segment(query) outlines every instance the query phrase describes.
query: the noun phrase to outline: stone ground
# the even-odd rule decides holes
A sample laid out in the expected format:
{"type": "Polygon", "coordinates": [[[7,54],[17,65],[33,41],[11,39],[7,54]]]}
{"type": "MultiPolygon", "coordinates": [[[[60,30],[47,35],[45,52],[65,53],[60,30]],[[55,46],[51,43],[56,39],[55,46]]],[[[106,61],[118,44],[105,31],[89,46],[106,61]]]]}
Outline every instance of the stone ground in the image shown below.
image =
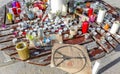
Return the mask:
{"type": "MultiPolygon", "coordinates": [[[[0,51],[0,74],[69,74],[61,70],[55,68],[51,68],[48,66],[46,67],[38,66],[26,63],[27,62],[12,61],[11,60],[7,55],[0,51]]],[[[120,46],[118,46],[116,50],[111,53],[106,55],[106,56],[98,60],[100,62],[100,66],[98,70],[97,74],[120,74],[120,46]]],[[[120,0],[103,0],[105,1],[113,6],[115,6],[120,8],[120,0]]],[[[12,0],[0,0],[0,7],[9,2],[10,1],[12,0]]]]}

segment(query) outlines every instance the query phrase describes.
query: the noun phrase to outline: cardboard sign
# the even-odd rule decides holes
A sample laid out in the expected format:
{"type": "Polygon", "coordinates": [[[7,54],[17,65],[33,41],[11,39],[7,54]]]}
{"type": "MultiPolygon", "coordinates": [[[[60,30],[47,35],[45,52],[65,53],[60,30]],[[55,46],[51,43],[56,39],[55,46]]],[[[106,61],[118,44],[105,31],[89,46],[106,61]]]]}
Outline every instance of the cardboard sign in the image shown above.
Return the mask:
{"type": "Polygon", "coordinates": [[[79,45],[75,45],[63,44],[54,44],[53,48],[52,49],[52,56],[51,63],[51,67],[56,67],[61,69],[65,71],[70,73],[83,74],[91,74],[91,64],[90,60],[88,56],[88,54],[86,50],[86,49],[79,45]]]}

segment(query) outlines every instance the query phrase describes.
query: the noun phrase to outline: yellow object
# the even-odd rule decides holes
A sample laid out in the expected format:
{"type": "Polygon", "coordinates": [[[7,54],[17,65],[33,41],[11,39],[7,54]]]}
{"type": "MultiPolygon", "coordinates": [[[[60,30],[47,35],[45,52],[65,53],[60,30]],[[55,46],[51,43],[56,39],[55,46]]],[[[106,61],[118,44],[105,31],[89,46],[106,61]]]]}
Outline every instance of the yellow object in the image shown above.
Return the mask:
{"type": "Polygon", "coordinates": [[[10,22],[13,20],[12,14],[11,13],[7,13],[7,17],[10,22]]]}
{"type": "Polygon", "coordinates": [[[110,26],[107,24],[103,27],[104,29],[104,30],[108,31],[108,30],[110,26]]]}
{"type": "Polygon", "coordinates": [[[25,42],[20,42],[16,44],[16,49],[21,60],[25,60],[29,58],[30,57],[28,48],[28,44],[25,42]]]}

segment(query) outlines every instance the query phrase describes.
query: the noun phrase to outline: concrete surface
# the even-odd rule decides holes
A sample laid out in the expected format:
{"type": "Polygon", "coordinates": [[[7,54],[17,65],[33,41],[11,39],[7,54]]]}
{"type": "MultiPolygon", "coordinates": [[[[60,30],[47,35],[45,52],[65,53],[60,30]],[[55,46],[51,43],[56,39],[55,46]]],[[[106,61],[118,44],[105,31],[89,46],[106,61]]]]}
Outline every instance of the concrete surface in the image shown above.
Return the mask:
{"type": "MultiPolygon", "coordinates": [[[[4,65],[1,65],[0,70],[0,74],[67,74],[67,73],[61,70],[54,68],[50,68],[49,66],[45,67],[38,66],[26,63],[27,62],[20,62],[16,61],[14,62],[10,64],[9,64],[2,66],[4,65]]],[[[97,74],[120,74],[120,49],[119,51],[120,45],[117,49],[103,58],[100,59],[100,66],[98,71],[97,74]]],[[[103,0],[105,1],[113,6],[119,7],[120,9],[120,0],[103,0]]],[[[0,62],[1,60],[3,64],[4,61],[5,63],[5,59],[9,59],[9,60],[11,59],[7,56],[8,57],[3,57],[2,53],[3,55],[3,53],[0,52],[0,62]],[[2,60],[3,58],[4,60],[2,60]]],[[[0,0],[0,6],[2,6],[12,0],[0,0]]]]}

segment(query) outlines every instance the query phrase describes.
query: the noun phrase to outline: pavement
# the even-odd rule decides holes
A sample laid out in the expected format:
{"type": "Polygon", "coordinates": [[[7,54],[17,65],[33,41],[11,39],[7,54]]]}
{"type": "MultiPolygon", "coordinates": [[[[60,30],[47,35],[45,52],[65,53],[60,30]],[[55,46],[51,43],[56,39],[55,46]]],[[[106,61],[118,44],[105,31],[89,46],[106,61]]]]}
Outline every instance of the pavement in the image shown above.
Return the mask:
{"type": "MultiPolygon", "coordinates": [[[[5,52],[0,51],[0,74],[69,74],[59,69],[55,68],[51,68],[48,66],[39,66],[26,63],[28,62],[23,62],[17,61],[10,59],[10,57],[5,54],[3,53],[5,52]]],[[[98,68],[98,70],[96,74],[120,74],[120,44],[114,51],[109,54],[108,54],[104,57],[96,61],[99,61],[100,65],[98,68]]],[[[120,9],[120,0],[103,0],[115,7],[119,7],[120,9]]],[[[10,1],[12,0],[0,0],[0,7],[9,2],[10,1]]]]}

